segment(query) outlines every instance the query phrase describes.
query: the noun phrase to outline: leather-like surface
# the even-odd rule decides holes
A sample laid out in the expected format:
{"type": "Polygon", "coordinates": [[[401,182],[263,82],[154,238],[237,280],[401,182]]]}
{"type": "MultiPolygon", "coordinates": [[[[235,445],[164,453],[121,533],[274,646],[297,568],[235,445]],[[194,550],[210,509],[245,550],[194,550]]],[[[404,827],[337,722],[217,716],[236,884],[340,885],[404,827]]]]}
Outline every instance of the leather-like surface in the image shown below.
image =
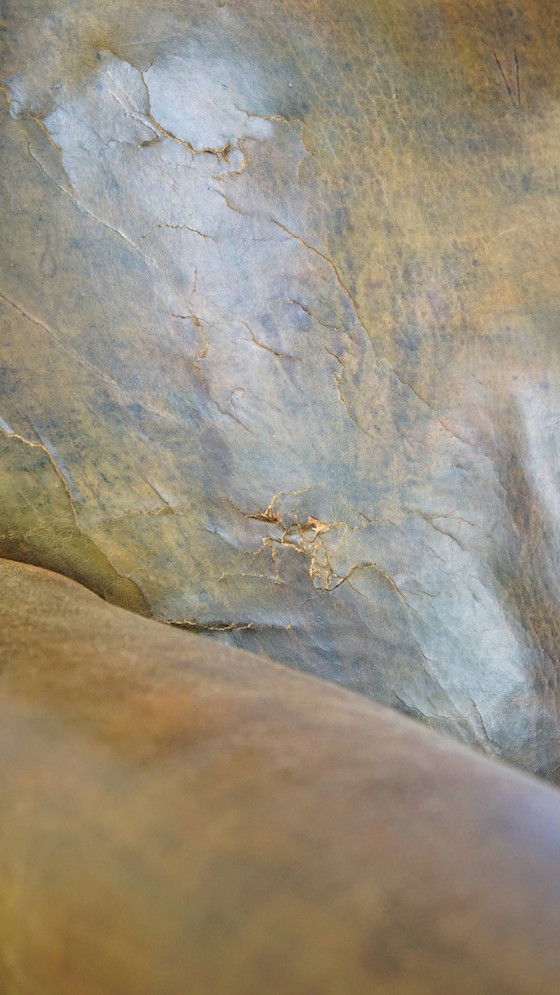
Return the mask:
{"type": "Polygon", "coordinates": [[[449,995],[548,995],[559,990],[560,796],[555,789],[463,747],[367,699],[260,658],[126,613],[65,578],[18,563],[0,561],[0,988],[5,995],[285,995],[449,995]]]}
{"type": "Polygon", "coordinates": [[[360,0],[195,2],[4,0],[6,48],[2,64],[3,238],[1,320],[0,553],[65,572],[115,602],[345,684],[498,756],[554,779],[558,773],[558,337],[559,109],[558,13],[552,0],[513,3],[360,0]]]}

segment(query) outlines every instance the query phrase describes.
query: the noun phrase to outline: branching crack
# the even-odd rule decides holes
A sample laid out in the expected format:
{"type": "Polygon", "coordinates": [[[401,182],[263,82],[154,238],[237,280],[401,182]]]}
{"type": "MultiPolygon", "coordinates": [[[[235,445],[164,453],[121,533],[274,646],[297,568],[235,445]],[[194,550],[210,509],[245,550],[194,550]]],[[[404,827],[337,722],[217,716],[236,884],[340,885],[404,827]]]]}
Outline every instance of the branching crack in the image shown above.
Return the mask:
{"type": "Polygon", "coordinates": [[[65,490],[69,498],[74,518],[76,518],[75,507],[75,499],[71,492],[69,484],[59,467],[54,455],[42,439],[38,430],[35,425],[33,426],[37,432],[41,441],[34,441],[29,439],[10,429],[2,419],[2,425],[0,425],[0,432],[8,438],[14,438],[33,448],[37,448],[43,451],[51,463],[65,490]]]}
{"type": "Polygon", "coordinates": [[[280,303],[292,304],[297,306],[306,313],[306,314],[323,327],[337,331],[341,331],[341,327],[325,322],[316,315],[307,307],[298,300],[290,299],[285,300],[281,299],[280,303]]]}
{"type": "Polygon", "coordinates": [[[251,336],[251,341],[258,347],[270,353],[279,358],[285,358],[296,361],[302,361],[301,357],[297,357],[286,353],[277,351],[270,347],[262,343],[257,339],[249,325],[244,321],[241,322],[248,330],[251,336]]]}
{"type": "Polygon", "coordinates": [[[5,84],[0,84],[0,90],[4,95],[9,109],[11,114],[11,108],[13,103],[20,103],[14,100],[8,88],[5,84]]]}
{"type": "Polygon", "coordinates": [[[274,494],[270,502],[263,512],[249,514],[241,512],[244,517],[253,519],[259,521],[269,522],[275,524],[281,523],[281,517],[274,511],[274,506],[281,496],[302,494],[310,490],[315,485],[307,485],[306,487],[298,489],[281,491],[274,494]]]}
{"type": "Polygon", "coordinates": [[[255,623],[251,622],[244,624],[238,624],[234,622],[229,623],[218,621],[211,623],[203,623],[197,620],[185,619],[170,619],[156,614],[152,617],[165,624],[175,627],[185,629],[196,632],[210,632],[237,631],[250,630],[255,628],[255,623]]]}
{"type": "Polygon", "coordinates": [[[146,232],[140,236],[141,240],[146,238],[156,230],[160,229],[187,230],[200,236],[206,239],[214,240],[212,236],[186,224],[159,223],[154,225],[146,232]]]}
{"type": "MultiPolygon", "coordinates": [[[[72,190],[72,185],[64,167],[62,149],[57,143],[41,118],[34,114],[28,112],[14,115],[12,119],[19,123],[24,119],[31,120],[38,125],[47,138],[50,143],[56,150],[60,158],[61,166],[69,186],[72,190]]],[[[11,113],[12,104],[16,102],[5,85],[0,84],[0,91],[4,94],[11,113]]],[[[36,158],[31,151],[29,141],[26,135],[26,139],[30,153],[37,163],[38,163],[49,178],[52,179],[36,158]]]]}
{"type": "Polygon", "coordinates": [[[42,329],[53,339],[56,344],[82,366],[89,370],[106,383],[111,386],[120,389],[118,383],[105,375],[76,352],[68,347],[51,328],[42,321],[34,317],[30,314],[20,305],[5,295],[0,294],[0,299],[3,300],[17,311],[24,317],[33,324],[42,329]]]}
{"type": "MultiPolygon", "coordinates": [[[[285,225],[274,218],[270,217],[270,222],[277,226],[288,235],[293,238],[324,261],[332,270],[339,286],[346,296],[352,308],[353,312],[373,351],[377,362],[381,362],[373,349],[371,338],[361,319],[355,300],[349,289],[344,282],[337,267],[333,261],[318,249],[309,243],[304,238],[288,229],[285,225]]],[[[432,411],[435,411],[434,407],[384,359],[387,368],[401,383],[414,393],[417,398],[432,411]]],[[[370,434],[365,430],[352,418],[357,427],[366,434],[370,434]]],[[[341,393],[341,400],[348,411],[346,402],[341,393]]]]}
{"type": "Polygon", "coordinates": [[[231,143],[227,143],[223,146],[215,148],[211,147],[205,147],[197,149],[187,140],[180,139],[158,122],[153,115],[151,109],[151,101],[149,88],[146,82],[144,74],[141,70],[137,70],[144,86],[146,94],[147,107],[146,116],[155,130],[172,141],[176,142],[184,147],[193,154],[210,154],[222,161],[227,161],[232,149],[231,143]]]}
{"type": "Polygon", "coordinates": [[[199,378],[203,382],[207,381],[200,367],[200,363],[206,358],[210,344],[205,331],[204,326],[200,318],[194,314],[189,314],[185,315],[172,312],[168,313],[173,317],[185,320],[190,320],[196,327],[199,331],[202,338],[202,344],[197,357],[193,363],[193,367],[199,378]]]}
{"type": "Polygon", "coordinates": [[[417,515],[426,521],[437,531],[441,534],[451,539],[465,552],[465,547],[461,541],[453,534],[435,524],[438,519],[449,519],[453,521],[462,522],[472,527],[476,527],[475,523],[452,513],[436,515],[430,515],[417,509],[404,508],[404,510],[410,513],[417,515]]]}
{"type": "Polygon", "coordinates": [[[288,124],[294,123],[289,119],[277,114],[267,115],[249,112],[243,108],[240,107],[236,104],[234,104],[236,110],[250,118],[256,118],[261,120],[281,122],[288,124]]]}
{"type": "Polygon", "coordinates": [[[340,579],[333,589],[335,589],[348,581],[348,580],[356,571],[366,569],[373,569],[379,573],[389,584],[395,592],[405,603],[408,607],[412,607],[403,593],[392,577],[377,564],[373,561],[354,565],[345,576],[340,579]]]}
{"type": "MultiPolygon", "coordinates": [[[[375,436],[361,426],[352,414],[349,408],[348,403],[342,391],[341,383],[342,381],[342,374],[338,373],[335,377],[335,382],[340,400],[345,410],[348,417],[358,430],[370,438],[375,440],[375,436]]],[[[341,364],[342,366],[342,361],[336,355],[331,353],[341,364]]]]}
{"type": "Polygon", "coordinates": [[[28,150],[31,157],[36,164],[49,179],[57,189],[67,196],[74,204],[77,208],[91,218],[96,222],[115,234],[120,238],[140,256],[146,263],[150,260],[141,252],[139,248],[124,232],[100,218],[80,201],[73,191],[73,188],[69,180],[70,189],[67,189],[56,182],[56,181],[37,158],[33,152],[28,139],[27,140],[28,150]]]}
{"type": "Polygon", "coordinates": [[[350,291],[343,281],[338,269],[332,260],[323,253],[300,236],[288,229],[285,225],[274,218],[270,217],[270,222],[274,224],[292,238],[301,243],[307,249],[312,252],[324,261],[331,269],[336,277],[337,283],[348,299],[358,322],[363,331],[367,334],[366,330],[362,323],[352,295],[350,291]]]}
{"type": "Polygon", "coordinates": [[[484,736],[487,742],[498,748],[499,753],[501,753],[500,745],[494,740],[490,737],[481,713],[475,701],[471,697],[470,701],[477,715],[484,736]]]}
{"type": "Polygon", "coordinates": [[[191,315],[191,320],[200,332],[203,341],[196,360],[193,362],[193,366],[200,379],[205,380],[204,374],[200,368],[200,363],[206,358],[209,347],[209,342],[203,325],[200,319],[195,315],[191,315]]]}
{"type": "Polygon", "coordinates": [[[330,564],[329,551],[323,538],[332,528],[339,527],[357,531],[370,528],[376,522],[366,518],[367,525],[351,526],[345,521],[324,522],[314,516],[309,515],[305,523],[293,522],[286,524],[275,510],[275,503],[282,494],[303,493],[308,487],[298,491],[288,491],[276,493],[264,511],[245,515],[245,517],[277,526],[281,531],[280,536],[269,535],[262,538],[262,545],[270,548],[274,561],[277,566],[274,547],[287,546],[308,557],[310,562],[309,573],[312,584],[318,590],[333,591],[344,583],[348,583],[351,576],[358,570],[368,568],[374,569],[384,578],[407,605],[411,607],[405,596],[392,577],[373,561],[354,565],[344,577],[338,574],[330,564]]]}
{"type": "Polygon", "coordinates": [[[244,216],[244,212],[242,211],[231,203],[226,195],[220,190],[216,189],[216,191],[223,199],[230,210],[243,216],[244,216]]]}

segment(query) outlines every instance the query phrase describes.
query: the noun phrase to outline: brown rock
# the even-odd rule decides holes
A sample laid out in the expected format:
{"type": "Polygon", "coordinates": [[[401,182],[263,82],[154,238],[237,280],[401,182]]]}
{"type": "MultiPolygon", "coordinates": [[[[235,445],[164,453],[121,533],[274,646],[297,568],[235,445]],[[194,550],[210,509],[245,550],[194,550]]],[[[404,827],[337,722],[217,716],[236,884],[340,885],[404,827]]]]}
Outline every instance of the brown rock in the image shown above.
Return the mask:
{"type": "Polygon", "coordinates": [[[184,995],[342,995],[449,995],[548,995],[559,988],[560,801],[558,791],[452,742],[369,700],[257,657],[134,616],[104,602],[71,581],[31,566],[0,562],[0,938],[0,989],[8,995],[184,995]]]}

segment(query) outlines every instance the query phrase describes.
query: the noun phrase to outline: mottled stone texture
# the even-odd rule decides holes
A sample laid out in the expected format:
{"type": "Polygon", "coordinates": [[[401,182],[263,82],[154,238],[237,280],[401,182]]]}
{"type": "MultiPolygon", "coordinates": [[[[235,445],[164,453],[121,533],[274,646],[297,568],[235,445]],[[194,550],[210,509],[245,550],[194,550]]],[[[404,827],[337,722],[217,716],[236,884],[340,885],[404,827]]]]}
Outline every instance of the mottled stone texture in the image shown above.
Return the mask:
{"type": "Polygon", "coordinates": [[[359,690],[487,751],[551,778],[558,777],[558,405],[560,22],[555,0],[498,3],[488,0],[193,0],[3,0],[5,51],[2,63],[2,248],[0,450],[0,554],[67,573],[118,604],[213,636],[359,690]]]}

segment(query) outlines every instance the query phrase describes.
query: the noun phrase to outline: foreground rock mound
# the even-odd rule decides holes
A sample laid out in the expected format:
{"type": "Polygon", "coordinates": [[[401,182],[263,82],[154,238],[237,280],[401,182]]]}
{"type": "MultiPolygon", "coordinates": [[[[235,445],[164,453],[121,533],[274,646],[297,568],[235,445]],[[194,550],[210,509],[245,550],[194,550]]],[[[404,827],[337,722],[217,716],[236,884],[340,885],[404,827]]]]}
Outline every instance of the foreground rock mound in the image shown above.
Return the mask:
{"type": "Polygon", "coordinates": [[[35,991],[45,995],[184,995],[297,995],[383,992],[389,995],[538,995],[559,990],[560,796],[556,790],[440,736],[382,706],[259,657],[166,628],[106,604],[70,580],[24,565],[0,560],[0,886],[0,990],[13,995],[35,991]]]}
{"type": "Polygon", "coordinates": [[[234,0],[230,2],[6,0],[2,76],[3,238],[1,287],[0,554],[51,568],[83,582],[111,601],[328,678],[423,719],[430,725],[550,778],[558,778],[558,378],[559,222],[558,170],[559,24],[553,0],[524,0],[511,6],[483,2],[234,0]]]}

